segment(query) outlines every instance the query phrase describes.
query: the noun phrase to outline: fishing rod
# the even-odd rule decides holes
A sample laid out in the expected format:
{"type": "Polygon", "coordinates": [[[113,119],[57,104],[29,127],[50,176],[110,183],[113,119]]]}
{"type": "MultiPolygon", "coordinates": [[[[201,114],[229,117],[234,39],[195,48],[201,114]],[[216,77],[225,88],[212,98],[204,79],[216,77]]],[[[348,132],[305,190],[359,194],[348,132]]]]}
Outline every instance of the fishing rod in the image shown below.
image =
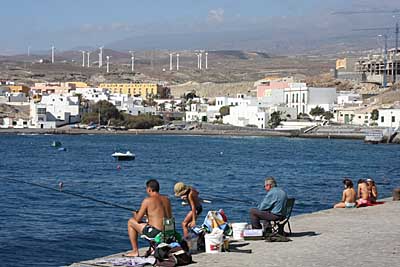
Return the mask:
{"type": "Polygon", "coordinates": [[[57,189],[43,185],[37,183],[24,181],[22,180],[12,178],[0,177],[0,179],[7,180],[19,183],[22,183],[42,188],[70,195],[85,199],[91,200],[96,202],[115,207],[126,210],[137,212],[138,211],[121,205],[120,205],[106,201],[97,199],[93,197],[89,196],[82,195],[74,192],[62,190],[62,184],[61,184],[59,189],[57,189]]]}

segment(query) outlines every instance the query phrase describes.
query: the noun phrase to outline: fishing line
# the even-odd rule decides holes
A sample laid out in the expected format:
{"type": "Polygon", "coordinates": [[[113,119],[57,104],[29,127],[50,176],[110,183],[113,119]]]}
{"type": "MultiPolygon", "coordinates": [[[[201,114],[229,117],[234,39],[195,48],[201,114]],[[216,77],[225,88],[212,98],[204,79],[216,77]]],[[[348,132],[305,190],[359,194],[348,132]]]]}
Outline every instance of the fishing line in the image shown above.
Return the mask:
{"type": "Polygon", "coordinates": [[[233,198],[224,196],[213,196],[206,194],[201,193],[201,194],[207,196],[205,197],[213,198],[217,199],[230,201],[239,202],[250,204],[257,204],[257,202],[249,200],[233,198]]]}
{"type": "Polygon", "coordinates": [[[100,203],[118,208],[131,211],[138,211],[133,209],[123,206],[117,204],[102,200],[97,199],[93,197],[89,196],[82,195],[74,192],[57,189],[43,185],[37,183],[24,181],[22,180],[12,178],[0,177],[0,179],[7,180],[19,183],[22,183],[42,188],[70,195],[85,199],[91,200],[100,203]]]}

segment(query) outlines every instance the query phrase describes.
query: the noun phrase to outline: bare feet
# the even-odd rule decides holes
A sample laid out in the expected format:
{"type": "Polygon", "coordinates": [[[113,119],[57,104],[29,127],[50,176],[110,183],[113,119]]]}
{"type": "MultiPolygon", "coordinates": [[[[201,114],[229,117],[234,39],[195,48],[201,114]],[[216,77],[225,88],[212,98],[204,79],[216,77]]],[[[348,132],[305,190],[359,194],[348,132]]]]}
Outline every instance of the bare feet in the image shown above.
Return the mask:
{"type": "Polygon", "coordinates": [[[139,252],[137,251],[132,251],[128,253],[123,255],[125,257],[138,257],[139,256],[139,252]]]}

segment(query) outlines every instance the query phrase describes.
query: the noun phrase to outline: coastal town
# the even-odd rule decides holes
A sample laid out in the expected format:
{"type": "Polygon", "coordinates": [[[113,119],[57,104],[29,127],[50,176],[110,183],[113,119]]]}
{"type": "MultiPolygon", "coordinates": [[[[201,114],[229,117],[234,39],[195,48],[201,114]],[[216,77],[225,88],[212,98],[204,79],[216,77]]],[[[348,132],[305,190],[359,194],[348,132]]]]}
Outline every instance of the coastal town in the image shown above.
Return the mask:
{"type": "MultiPolygon", "coordinates": [[[[114,77],[112,81],[97,82],[49,80],[43,80],[39,82],[16,82],[11,79],[0,80],[0,128],[5,129],[61,129],[116,130],[143,129],[164,130],[193,130],[208,125],[208,129],[234,129],[254,131],[256,129],[267,132],[292,132],[316,134],[354,131],[357,126],[358,136],[372,136],[373,141],[399,142],[396,137],[400,124],[400,107],[395,72],[400,73],[395,64],[387,63],[390,68],[383,72],[382,62],[365,68],[365,60],[362,56],[359,60],[349,58],[337,59],[330,79],[332,86],[323,86],[319,83],[307,81],[307,77],[298,78],[298,73],[291,73],[291,76],[267,75],[261,79],[249,82],[247,86],[233,92],[228,89],[226,94],[218,94],[218,90],[210,94],[199,92],[185,84],[186,91],[178,90],[181,84],[172,84],[169,80],[154,82],[154,79],[125,82],[114,77]],[[123,123],[136,118],[142,123],[123,123]],[[346,83],[357,83],[358,87],[350,84],[346,83]]],[[[209,71],[210,65],[207,52],[197,54],[197,69],[205,72],[209,71]]],[[[179,52],[174,60],[170,53],[170,72],[179,73],[179,52]]],[[[102,53],[100,49],[98,67],[99,71],[109,71],[108,67],[102,69],[102,53]]],[[[46,63],[50,69],[54,61],[54,51],[51,52],[52,61],[46,63]]],[[[391,50],[390,59],[396,58],[395,53],[391,50]]],[[[368,58],[379,58],[378,55],[369,55],[368,58]]]]}
{"type": "Polygon", "coordinates": [[[193,266],[197,267],[224,266],[352,266],[357,267],[394,266],[399,263],[400,207],[400,7],[398,0],[294,1],[237,0],[189,1],[65,1],[37,1],[13,0],[2,3],[0,46],[0,265],[17,267],[32,266],[96,267],[193,266]]]}

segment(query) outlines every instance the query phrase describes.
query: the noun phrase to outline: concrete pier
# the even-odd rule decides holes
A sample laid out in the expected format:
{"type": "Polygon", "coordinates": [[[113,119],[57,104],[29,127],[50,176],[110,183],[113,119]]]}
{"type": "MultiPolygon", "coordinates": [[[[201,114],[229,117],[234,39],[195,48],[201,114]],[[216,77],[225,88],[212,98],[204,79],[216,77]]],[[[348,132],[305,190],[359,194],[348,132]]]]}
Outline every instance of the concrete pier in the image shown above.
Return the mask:
{"type": "MultiPolygon", "coordinates": [[[[263,240],[259,241],[248,241],[231,243],[231,248],[235,248],[235,251],[216,254],[201,253],[192,256],[196,264],[190,265],[195,267],[226,266],[308,266],[398,266],[400,259],[400,201],[394,201],[385,198],[386,204],[370,207],[354,209],[332,209],[294,217],[290,220],[293,233],[291,242],[270,243],[263,240]],[[251,250],[251,254],[238,252],[240,251],[251,250]]],[[[111,266],[98,264],[98,259],[73,264],[72,267],[95,266],[111,266]]],[[[123,253],[110,256],[115,258],[123,253]]]]}

